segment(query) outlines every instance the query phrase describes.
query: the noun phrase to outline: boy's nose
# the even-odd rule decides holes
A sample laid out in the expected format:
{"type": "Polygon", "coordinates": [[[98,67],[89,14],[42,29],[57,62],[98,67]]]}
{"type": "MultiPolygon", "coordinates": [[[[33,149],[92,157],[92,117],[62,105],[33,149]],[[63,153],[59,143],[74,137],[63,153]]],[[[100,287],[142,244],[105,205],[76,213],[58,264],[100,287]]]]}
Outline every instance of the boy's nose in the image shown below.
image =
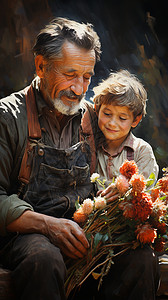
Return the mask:
{"type": "Polygon", "coordinates": [[[112,126],[116,126],[116,120],[113,118],[111,118],[109,122],[109,125],[112,126]]]}

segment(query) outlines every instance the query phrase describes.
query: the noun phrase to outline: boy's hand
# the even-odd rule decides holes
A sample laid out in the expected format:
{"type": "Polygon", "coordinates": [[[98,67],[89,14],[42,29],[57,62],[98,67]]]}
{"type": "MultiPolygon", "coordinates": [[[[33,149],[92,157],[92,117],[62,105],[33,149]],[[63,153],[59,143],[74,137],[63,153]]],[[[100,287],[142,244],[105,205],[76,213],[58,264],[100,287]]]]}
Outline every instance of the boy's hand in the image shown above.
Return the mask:
{"type": "Polygon", "coordinates": [[[113,188],[115,187],[113,185],[109,185],[106,189],[102,191],[98,191],[97,194],[97,196],[100,195],[103,197],[105,197],[107,201],[107,203],[109,203],[115,200],[119,197],[119,194],[117,190],[113,188]]]}

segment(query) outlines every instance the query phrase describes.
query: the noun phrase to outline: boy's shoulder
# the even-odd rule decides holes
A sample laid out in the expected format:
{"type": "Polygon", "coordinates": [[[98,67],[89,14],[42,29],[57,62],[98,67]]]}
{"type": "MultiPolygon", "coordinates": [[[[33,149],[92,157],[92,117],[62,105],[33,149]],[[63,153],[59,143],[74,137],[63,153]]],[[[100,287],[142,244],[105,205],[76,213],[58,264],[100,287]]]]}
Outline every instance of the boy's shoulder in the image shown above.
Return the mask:
{"type": "Polygon", "coordinates": [[[153,151],[152,147],[148,142],[141,138],[137,137],[131,133],[130,140],[131,138],[132,144],[132,148],[134,151],[135,155],[138,154],[143,153],[144,155],[144,151],[146,154],[149,153],[153,155],[153,151]]]}
{"type": "Polygon", "coordinates": [[[133,148],[136,148],[140,146],[143,146],[151,148],[151,146],[148,142],[141,138],[137,137],[132,133],[130,134],[130,138],[133,144],[133,148]]]}

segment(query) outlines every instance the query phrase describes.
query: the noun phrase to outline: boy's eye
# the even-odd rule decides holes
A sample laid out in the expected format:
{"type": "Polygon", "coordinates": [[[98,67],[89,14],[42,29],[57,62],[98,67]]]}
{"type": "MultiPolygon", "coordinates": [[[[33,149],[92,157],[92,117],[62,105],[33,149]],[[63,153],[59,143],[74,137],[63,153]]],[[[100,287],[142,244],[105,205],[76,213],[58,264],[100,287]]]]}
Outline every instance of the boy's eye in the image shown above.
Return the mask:
{"type": "Polygon", "coordinates": [[[126,120],[126,118],[120,117],[120,120],[124,120],[122,121],[126,120]]]}
{"type": "Polygon", "coordinates": [[[104,112],[104,115],[107,116],[111,116],[111,114],[109,113],[104,112]]]}

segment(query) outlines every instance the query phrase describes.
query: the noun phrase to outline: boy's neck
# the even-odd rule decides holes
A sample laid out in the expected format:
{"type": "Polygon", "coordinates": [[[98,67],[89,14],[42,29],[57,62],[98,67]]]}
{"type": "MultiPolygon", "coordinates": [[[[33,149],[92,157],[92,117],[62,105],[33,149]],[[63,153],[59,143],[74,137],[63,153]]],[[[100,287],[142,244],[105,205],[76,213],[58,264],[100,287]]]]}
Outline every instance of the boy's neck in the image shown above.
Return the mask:
{"type": "Polygon", "coordinates": [[[105,148],[107,152],[111,155],[113,155],[117,153],[118,153],[119,150],[121,146],[125,139],[122,141],[119,140],[115,141],[117,140],[113,141],[108,141],[110,140],[106,141],[106,143],[105,148]]]}

